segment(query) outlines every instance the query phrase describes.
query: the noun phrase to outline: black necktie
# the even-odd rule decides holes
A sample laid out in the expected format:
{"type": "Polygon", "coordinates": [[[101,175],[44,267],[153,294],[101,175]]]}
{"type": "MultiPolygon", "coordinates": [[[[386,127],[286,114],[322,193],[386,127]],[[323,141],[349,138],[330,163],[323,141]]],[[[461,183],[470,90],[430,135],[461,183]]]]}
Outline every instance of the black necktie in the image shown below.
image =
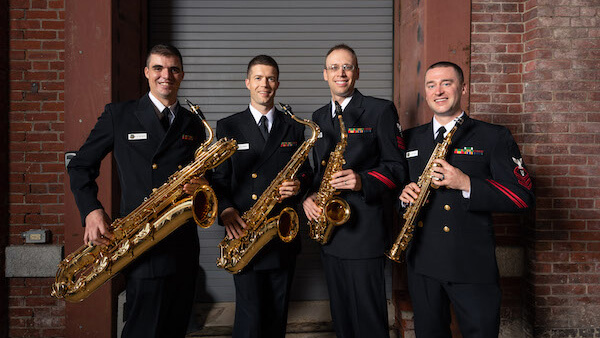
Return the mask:
{"type": "Polygon", "coordinates": [[[435,141],[437,143],[442,143],[444,140],[444,133],[446,132],[446,128],[442,126],[438,130],[437,138],[436,136],[435,141]]]}
{"type": "Polygon", "coordinates": [[[162,112],[162,116],[160,120],[161,125],[162,125],[164,130],[166,131],[169,129],[170,123],[169,119],[170,111],[170,110],[167,106],[162,112]]]}
{"type": "Polygon", "coordinates": [[[263,115],[260,119],[259,124],[259,128],[264,139],[266,141],[269,135],[268,127],[267,122],[268,124],[268,120],[267,117],[263,115]]]}

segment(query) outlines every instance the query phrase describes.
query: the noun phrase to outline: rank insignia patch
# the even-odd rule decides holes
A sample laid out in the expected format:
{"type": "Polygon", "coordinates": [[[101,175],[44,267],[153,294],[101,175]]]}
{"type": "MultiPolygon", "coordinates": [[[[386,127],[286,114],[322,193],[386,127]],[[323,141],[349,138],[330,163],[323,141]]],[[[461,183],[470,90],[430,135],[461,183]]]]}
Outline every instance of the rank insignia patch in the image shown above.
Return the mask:
{"type": "Polygon", "coordinates": [[[348,128],[347,132],[349,133],[347,134],[355,134],[370,133],[372,132],[372,128],[348,128]]]}
{"type": "Polygon", "coordinates": [[[484,155],[484,151],[482,150],[476,150],[472,147],[465,147],[461,149],[455,148],[453,153],[455,154],[468,155],[484,155]]]}
{"type": "Polygon", "coordinates": [[[512,157],[513,162],[517,165],[513,171],[519,183],[523,186],[529,190],[531,190],[532,186],[532,182],[530,177],[528,173],[524,167],[523,166],[523,162],[522,158],[516,158],[512,157]]]}
{"type": "Polygon", "coordinates": [[[397,147],[402,150],[406,150],[406,147],[405,142],[403,138],[399,136],[396,136],[397,142],[397,147]]]}

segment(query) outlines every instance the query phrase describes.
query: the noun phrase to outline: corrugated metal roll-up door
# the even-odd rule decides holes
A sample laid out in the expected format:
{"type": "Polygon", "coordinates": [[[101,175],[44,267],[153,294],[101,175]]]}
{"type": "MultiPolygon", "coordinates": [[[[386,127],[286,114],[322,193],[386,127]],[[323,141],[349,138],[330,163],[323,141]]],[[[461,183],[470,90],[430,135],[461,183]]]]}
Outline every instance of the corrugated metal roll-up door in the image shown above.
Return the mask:
{"type": "MultiPolygon", "coordinates": [[[[353,1],[334,0],[312,1],[308,0],[218,1],[186,0],[149,0],[149,22],[150,44],[168,42],[181,49],[184,61],[185,77],[179,93],[181,103],[185,97],[200,106],[213,128],[217,120],[245,109],[249,102],[249,94],[244,83],[247,64],[257,54],[266,54],[275,58],[280,68],[280,85],[275,101],[290,104],[295,114],[309,119],[312,112],[330,100],[330,93],[322,74],[325,53],[335,44],[346,43],[356,50],[361,73],[357,86],[363,94],[392,99],[393,0],[353,1]]],[[[224,235],[224,229],[216,224],[209,229],[199,231],[201,246],[201,301],[233,301],[235,294],[231,275],[215,267],[217,245],[224,235]]],[[[293,295],[293,299],[328,299],[327,292],[321,268],[318,245],[307,238],[306,230],[303,226],[303,251],[298,260],[293,295]]],[[[387,288],[391,284],[388,277],[387,288]]]]}

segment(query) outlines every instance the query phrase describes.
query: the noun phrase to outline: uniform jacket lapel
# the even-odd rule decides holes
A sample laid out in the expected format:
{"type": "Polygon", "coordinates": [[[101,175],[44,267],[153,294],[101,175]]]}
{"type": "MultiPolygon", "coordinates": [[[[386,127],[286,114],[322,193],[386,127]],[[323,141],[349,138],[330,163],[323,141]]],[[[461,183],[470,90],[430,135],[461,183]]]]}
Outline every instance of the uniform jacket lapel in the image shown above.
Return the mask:
{"type": "Polygon", "coordinates": [[[259,160],[256,166],[260,166],[268,160],[275,151],[279,148],[284,137],[287,133],[290,126],[283,118],[283,113],[276,109],[274,113],[274,122],[272,127],[270,133],[259,160]]]}
{"type": "Polygon", "coordinates": [[[153,149],[158,149],[158,148],[165,136],[165,132],[160,123],[156,115],[154,106],[151,101],[148,95],[143,96],[139,102],[136,110],[135,115],[143,127],[145,131],[149,133],[148,137],[151,143],[153,149]]]}
{"type": "Polygon", "coordinates": [[[323,149],[322,152],[329,152],[333,149],[333,145],[336,140],[339,140],[340,129],[334,130],[334,124],[332,123],[331,112],[331,102],[324,108],[320,108],[326,110],[324,114],[316,114],[314,122],[318,124],[322,133],[323,137],[319,138],[316,149],[323,149]]]}
{"type": "Polygon", "coordinates": [[[346,128],[361,127],[358,124],[361,117],[365,111],[365,109],[363,106],[363,96],[357,89],[354,93],[352,99],[344,110],[342,115],[344,122],[346,128]]]}
{"type": "Polygon", "coordinates": [[[248,141],[250,145],[250,151],[252,151],[260,154],[264,148],[265,142],[259,129],[257,124],[248,108],[244,113],[240,115],[239,126],[240,130],[248,141]]]}

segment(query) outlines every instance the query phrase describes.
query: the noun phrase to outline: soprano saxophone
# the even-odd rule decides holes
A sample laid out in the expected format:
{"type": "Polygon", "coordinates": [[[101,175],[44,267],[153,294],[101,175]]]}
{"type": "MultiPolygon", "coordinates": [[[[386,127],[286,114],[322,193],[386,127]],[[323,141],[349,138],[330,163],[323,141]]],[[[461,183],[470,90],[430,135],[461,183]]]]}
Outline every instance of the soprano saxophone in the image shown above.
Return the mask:
{"type": "Polygon", "coordinates": [[[345,200],[335,196],[337,192],[332,186],[330,182],[334,173],[340,171],[345,163],[343,156],[347,143],[347,134],[342,117],[342,109],[338,102],[335,102],[336,110],[336,114],[340,124],[340,139],[335,148],[331,153],[317,194],[314,200],[315,204],[321,208],[322,212],[318,218],[314,220],[309,220],[308,224],[309,228],[309,234],[311,238],[322,244],[326,244],[331,237],[334,227],[341,225],[347,222],[350,216],[350,208],[348,204],[345,200]]]}
{"type": "Polygon", "coordinates": [[[403,215],[405,221],[403,226],[390,250],[386,254],[387,258],[399,263],[404,261],[402,253],[406,250],[412,238],[416,221],[420,211],[428,199],[431,192],[430,188],[436,189],[440,187],[434,183],[432,174],[434,167],[439,166],[434,160],[437,159],[445,159],[449,147],[452,142],[452,137],[458,128],[464,121],[464,117],[462,116],[456,120],[455,125],[446,136],[442,142],[437,144],[430,157],[428,162],[417,183],[421,190],[414,202],[407,207],[403,215]]]}
{"type": "Polygon", "coordinates": [[[289,106],[280,103],[283,112],[287,114],[297,122],[309,126],[312,131],[312,136],[297,149],[290,160],[271,183],[252,207],[240,216],[247,225],[244,236],[237,239],[230,239],[226,236],[219,244],[220,256],[217,260],[217,266],[235,274],[241,271],[266,244],[277,235],[284,242],[290,242],[297,236],[299,225],[299,219],[295,210],[290,207],[286,207],[277,215],[267,219],[270,212],[279,201],[279,187],[285,180],[291,180],[305,161],[316,141],[320,130],[318,126],[312,121],[298,118],[293,114],[289,106]]]}
{"type": "Polygon", "coordinates": [[[213,189],[206,185],[200,186],[191,197],[183,192],[183,186],[193,178],[199,178],[207,171],[221,164],[237,150],[236,140],[221,139],[211,145],[213,138],[213,132],[199,108],[187,101],[191,108],[200,118],[209,135],[207,139],[195,152],[195,160],[185,167],[171,175],[165,183],[150,194],[140,206],[123,218],[116,219],[109,227],[114,237],[108,245],[84,245],[69,255],[59,264],[51,295],[72,302],[82,301],[97,289],[145,252],[188,221],[193,217],[199,227],[208,228],[213,224],[217,214],[217,200],[213,189]]]}

